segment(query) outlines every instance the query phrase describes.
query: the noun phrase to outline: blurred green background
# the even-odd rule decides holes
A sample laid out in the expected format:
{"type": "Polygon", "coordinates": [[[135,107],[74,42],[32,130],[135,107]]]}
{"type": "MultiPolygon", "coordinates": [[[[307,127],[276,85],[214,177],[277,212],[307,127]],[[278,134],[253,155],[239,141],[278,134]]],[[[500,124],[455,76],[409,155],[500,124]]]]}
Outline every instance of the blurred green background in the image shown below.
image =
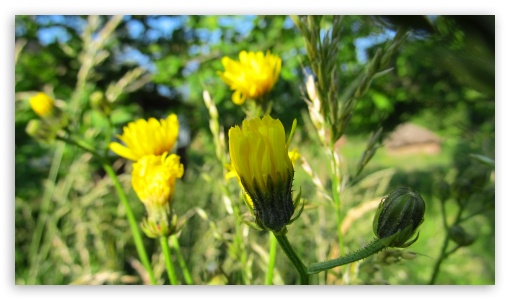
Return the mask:
{"type": "MultiPolygon", "coordinates": [[[[272,116],[280,119],[289,131],[293,118],[299,121],[293,142],[327,189],[331,189],[329,163],[308,116],[305,94],[305,76],[311,72],[302,37],[289,16],[123,16],[113,25],[111,16],[19,16],[15,20],[15,284],[143,284],[143,276],[123,208],[116,197],[110,180],[91,156],[72,146],[38,143],[25,133],[28,120],[36,118],[27,101],[34,92],[43,91],[69,104],[73,109],[78,131],[88,140],[101,142],[106,121],[90,107],[89,98],[94,91],[106,92],[113,100],[112,121],[120,134],[123,125],[139,118],[164,118],[170,113],[178,114],[181,127],[178,153],[183,157],[186,173],[178,184],[174,202],[175,211],[188,221],[179,236],[183,252],[196,284],[262,284],[267,263],[268,235],[246,228],[242,237],[232,235],[237,216],[229,212],[219,186],[224,168],[217,159],[209,124],[209,116],[201,96],[207,89],[216,103],[224,132],[244,119],[244,111],[230,100],[232,93],[216,73],[222,71],[221,58],[226,55],[236,60],[239,51],[270,51],[282,58],[282,73],[270,96],[274,102],[272,116]],[[43,227],[41,243],[36,248],[32,241],[37,226],[43,227]],[[241,259],[239,251],[244,247],[247,256],[241,259]]],[[[352,265],[357,270],[351,284],[428,284],[446,235],[441,212],[440,182],[448,183],[448,195],[445,199],[446,220],[453,223],[461,205],[466,219],[461,225],[475,239],[473,244],[460,248],[442,262],[436,284],[495,284],[495,263],[494,166],[476,158],[473,154],[495,160],[495,54],[494,16],[346,16],[343,21],[342,37],[337,62],[339,70],[338,90],[345,89],[362,70],[374,51],[388,42],[400,26],[409,29],[411,34],[392,61],[393,71],[374,80],[368,93],[358,101],[344,139],[338,143],[337,151],[342,157],[345,174],[353,176],[370,134],[380,126],[384,128],[384,137],[389,137],[400,124],[410,123],[426,128],[439,137],[438,151],[427,152],[423,144],[416,143],[405,149],[380,148],[360,176],[353,178],[342,200],[347,211],[380,198],[398,186],[409,186],[420,192],[427,205],[425,220],[421,227],[419,240],[407,250],[417,253],[415,260],[386,263],[378,255],[352,265]]],[[[301,188],[308,204],[299,220],[289,227],[289,239],[306,263],[335,256],[335,216],[307,173],[297,165],[294,186],[301,188]]],[[[373,210],[354,218],[346,234],[345,250],[355,250],[371,240],[373,210]]],[[[130,164],[109,153],[139,220],[144,216],[144,208],[130,187],[130,164]]],[[[275,284],[297,283],[297,273],[278,248],[275,284]]],[[[157,241],[146,238],[145,243],[160,281],[164,283],[164,263],[157,241]]],[[[314,284],[338,284],[338,279],[333,271],[316,277],[314,284]]],[[[242,205],[241,197],[234,197],[231,201],[242,205]]]]}

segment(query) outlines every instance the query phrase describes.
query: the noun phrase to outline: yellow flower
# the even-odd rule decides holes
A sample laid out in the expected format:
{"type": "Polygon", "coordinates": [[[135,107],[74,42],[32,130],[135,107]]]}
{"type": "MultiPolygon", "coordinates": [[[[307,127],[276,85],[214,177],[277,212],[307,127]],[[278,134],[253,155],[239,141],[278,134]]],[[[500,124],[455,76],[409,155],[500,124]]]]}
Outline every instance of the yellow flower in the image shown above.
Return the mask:
{"type": "Polygon", "coordinates": [[[239,55],[239,61],[235,61],[227,57],[223,57],[222,62],[226,72],[218,72],[221,78],[231,89],[235,91],[232,96],[232,100],[236,105],[241,105],[245,102],[246,98],[256,100],[267,94],[273,87],[277,81],[281,70],[281,60],[278,56],[270,54],[269,50],[264,57],[263,52],[251,52],[241,51],[239,55]]]}
{"type": "Polygon", "coordinates": [[[29,99],[29,102],[32,109],[37,115],[41,117],[45,117],[49,115],[52,111],[55,105],[55,101],[49,96],[45,93],[39,92],[34,96],[29,99]]]}
{"type": "Polygon", "coordinates": [[[179,125],[176,114],[171,114],[165,119],[157,120],[149,117],[148,121],[141,119],[134,122],[130,122],[128,125],[123,127],[123,134],[117,136],[126,146],[116,142],[110,143],[109,148],[118,155],[128,159],[136,161],[147,155],[160,155],[171,150],[176,142],[178,133],[179,125]]]}
{"type": "Polygon", "coordinates": [[[256,222],[260,227],[278,232],[289,222],[294,212],[294,206],[292,198],[292,184],[294,173],[294,169],[288,153],[288,143],[285,139],[285,131],[281,122],[266,115],[262,119],[258,118],[243,121],[242,127],[236,126],[229,129],[229,148],[232,167],[236,172],[242,185],[252,202],[246,201],[254,211],[256,222]]]}
{"type": "Polygon", "coordinates": [[[181,178],[183,174],[184,170],[183,166],[180,162],[180,158],[178,155],[165,153],[161,156],[151,155],[144,156],[133,165],[132,178],[132,186],[139,198],[146,206],[153,207],[161,207],[167,204],[171,205],[174,192],[176,179],[181,178]]]}

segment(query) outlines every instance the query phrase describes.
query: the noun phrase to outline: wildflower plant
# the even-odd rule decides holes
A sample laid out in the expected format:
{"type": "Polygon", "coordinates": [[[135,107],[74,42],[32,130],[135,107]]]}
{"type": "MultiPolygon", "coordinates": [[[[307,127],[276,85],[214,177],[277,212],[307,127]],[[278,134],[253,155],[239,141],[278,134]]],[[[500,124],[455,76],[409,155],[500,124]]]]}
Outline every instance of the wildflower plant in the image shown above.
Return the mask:
{"type": "MultiPolygon", "coordinates": [[[[289,258],[294,264],[300,274],[302,284],[308,284],[309,280],[306,272],[306,268],[290,245],[286,237],[286,226],[298,218],[302,211],[297,209],[301,199],[299,195],[293,200],[292,190],[294,174],[294,169],[288,151],[291,135],[286,141],[285,132],[282,123],[278,120],[266,115],[264,117],[244,120],[241,126],[232,127],[229,131],[229,149],[233,167],[237,174],[248,199],[246,203],[255,217],[255,228],[271,231],[275,236],[289,258]],[[291,217],[298,212],[294,218],[291,217]]],[[[297,126],[295,121],[293,127],[297,126]]]]}
{"type": "MultiPolygon", "coordinates": [[[[173,211],[172,206],[176,180],[182,177],[184,172],[184,167],[180,162],[180,157],[175,154],[170,154],[177,140],[179,125],[176,114],[171,114],[165,119],[157,120],[153,118],[136,120],[123,127],[123,133],[117,136],[125,145],[115,142],[109,143],[109,148],[118,155],[134,161],[132,173],[132,186],[137,195],[146,208],[147,216],[142,222],[142,229],[148,237],[159,239],[164,253],[169,280],[173,284],[177,284],[177,279],[171,257],[168,241],[169,236],[176,234],[182,225],[177,223],[177,216],[173,211]]],[[[177,239],[171,239],[178,250],[179,248],[177,239]]]]}
{"type": "MultiPolygon", "coordinates": [[[[118,138],[123,144],[111,141],[111,134],[113,130],[112,112],[115,108],[113,103],[131,85],[141,87],[146,80],[143,76],[145,71],[139,68],[129,71],[119,82],[110,84],[105,94],[101,90],[91,91],[89,82],[94,69],[108,54],[102,49],[114,30],[121,20],[123,16],[113,16],[98,32],[98,38],[92,40],[91,35],[99,26],[97,16],[91,16],[83,38],[84,52],[79,56],[83,63],[78,73],[77,86],[69,102],[56,101],[47,94],[40,92],[35,94],[28,101],[31,108],[39,118],[30,121],[26,129],[27,133],[37,139],[48,143],[63,142],[56,146],[71,145],[77,147],[91,154],[101,165],[113,183],[119,199],[124,207],[135,246],[149,284],[157,284],[157,279],[146,251],[136,218],[115,170],[110,162],[109,150],[133,162],[132,185],[136,193],[147,209],[148,217],[141,222],[143,231],[150,237],[159,238],[165,259],[167,272],[171,284],[179,283],[170,257],[169,236],[176,233],[180,227],[172,210],[172,204],[176,180],[183,176],[183,168],[179,156],[170,153],[173,149],[177,139],[179,128],[177,117],[174,113],[159,121],[154,118],[148,120],[140,119],[125,126],[124,131],[118,138]],[[105,138],[104,143],[99,139],[89,140],[84,137],[79,128],[81,106],[83,99],[89,100],[90,107],[98,112],[106,121],[107,128],[101,128],[105,138]]],[[[35,253],[39,247],[45,220],[37,220],[36,230],[30,252],[35,253]]],[[[182,257],[177,239],[171,239],[178,256],[182,257]]],[[[186,266],[181,264],[187,283],[191,284],[186,266]]]]}
{"type": "Polygon", "coordinates": [[[258,118],[243,121],[242,126],[235,126],[229,130],[229,146],[232,163],[244,190],[249,196],[250,201],[246,202],[255,215],[256,224],[261,228],[270,230],[276,233],[280,233],[290,221],[295,209],[292,197],[292,185],[294,174],[294,168],[288,154],[288,149],[291,136],[286,143],[284,127],[281,122],[266,115],[262,119],[258,118]]]}
{"type": "Polygon", "coordinates": [[[147,236],[154,238],[169,236],[177,231],[175,215],[171,212],[172,206],[173,196],[175,189],[175,181],[183,176],[184,170],[183,166],[178,155],[165,153],[161,156],[151,155],[146,155],[139,160],[133,165],[132,178],[132,186],[141,201],[145,206],[148,216],[141,226],[147,236]]]}

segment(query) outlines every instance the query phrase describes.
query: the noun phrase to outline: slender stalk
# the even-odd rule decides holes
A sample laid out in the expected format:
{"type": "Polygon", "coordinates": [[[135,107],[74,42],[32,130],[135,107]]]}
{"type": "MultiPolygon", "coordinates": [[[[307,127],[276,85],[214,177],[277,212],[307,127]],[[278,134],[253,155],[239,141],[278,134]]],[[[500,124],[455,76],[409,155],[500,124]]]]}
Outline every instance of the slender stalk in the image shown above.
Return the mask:
{"type": "Polygon", "coordinates": [[[53,158],[48,177],[48,181],[52,184],[45,190],[40,208],[40,213],[37,219],[34,231],[29,250],[29,257],[31,261],[29,282],[31,284],[33,284],[36,276],[36,271],[38,264],[34,263],[37,261],[39,250],[40,244],[42,237],[43,230],[45,226],[49,208],[51,201],[51,197],[53,193],[53,190],[65,147],[65,143],[57,143],[56,150],[53,158]]]}
{"type": "Polygon", "coordinates": [[[378,252],[382,250],[386,247],[381,239],[376,239],[361,249],[353,253],[334,259],[322,262],[316,263],[310,265],[307,270],[308,274],[314,274],[319,272],[328,270],[332,268],[351,263],[365,258],[378,252]]]}
{"type": "MultiPolygon", "coordinates": [[[[457,248],[447,253],[448,246],[449,240],[448,228],[449,228],[446,218],[446,213],[445,208],[444,201],[441,201],[441,211],[443,218],[443,223],[446,234],[443,243],[439,258],[435,263],[431,277],[429,281],[429,285],[435,284],[442,263],[447,257],[458,249],[457,248]]],[[[458,224],[459,220],[461,220],[461,217],[464,207],[461,205],[457,214],[454,224],[458,224]]]]}
{"type": "Polygon", "coordinates": [[[112,167],[107,163],[103,161],[103,167],[106,172],[110,177],[113,182],[118,196],[124,206],[134,241],[139,257],[147,272],[149,276],[151,284],[155,284],[157,283],[146,251],[143,242],[142,236],[138,227],[138,224],[135,217],[128,200],[120,183],[112,167]]]}
{"type": "Polygon", "coordinates": [[[178,285],[177,277],[175,273],[175,271],[171,257],[170,248],[168,244],[168,237],[163,236],[158,239],[160,239],[160,243],[164,254],[166,266],[167,273],[171,284],[174,285],[178,285]]]}
{"type": "Polygon", "coordinates": [[[307,272],[307,268],[306,267],[295,252],[288,240],[285,234],[279,235],[272,233],[275,237],[281,247],[300,275],[300,283],[304,285],[309,285],[309,276],[307,272]]]}
{"type": "Polygon", "coordinates": [[[190,273],[186,263],[182,254],[178,239],[175,235],[172,235],[171,238],[172,245],[173,247],[176,251],[177,258],[185,280],[186,284],[190,285],[194,284],[190,273]]]}
{"type": "Polygon", "coordinates": [[[266,275],[265,280],[265,285],[272,285],[273,283],[273,276],[275,263],[277,246],[277,241],[274,235],[275,234],[270,234],[269,237],[270,246],[269,259],[266,275]]]}
{"type": "Polygon", "coordinates": [[[443,261],[446,257],[445,256],[446,250],[448,246],[449,240],[448,233],[446,233],[446,235],[444,239],[442,248],[440,253],[441,253],[439,258],[436,262],[434,266],[433,271],[431,278],[429,282],[429,285],[431,285],[435,284],[437,277],[438,276],[440,267],[443,261]]]}

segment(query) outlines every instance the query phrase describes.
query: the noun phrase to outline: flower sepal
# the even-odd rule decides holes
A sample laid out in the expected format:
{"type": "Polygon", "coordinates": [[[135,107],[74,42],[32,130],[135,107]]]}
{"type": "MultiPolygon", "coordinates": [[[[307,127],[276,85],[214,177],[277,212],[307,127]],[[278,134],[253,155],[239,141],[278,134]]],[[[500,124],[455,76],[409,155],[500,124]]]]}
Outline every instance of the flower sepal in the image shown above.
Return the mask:
{"type": "Polygon", "coordinates": [[[258,231],[264,231],[265,229],[259,225],[257,223],[256,219],[251,216],[241,215],[238,214],[238,218],[239,218],[241,222],[258,231]]]}
{"type": "Polygon", "coordinates": [[[399,231],[392,235],[385,238],[382,238],[381,240],[385,246],[390,247],[406,248],[410,246],[416,242],[418,240],[419,236],[419,232],[417,232],[415,238],[411,240],[409,240],[414,234],[412,225],[408,225],[404,230],[399,231]]]}
{"type": "Polygon", "coordinates": [[[147,207],[148,216],[142,221],[141,227],[144,232],[147,236],[151,238],[155,238],[166,237],[177,233],[183,227],[178,225],[178,220],[177,215],[170,210],[167,205],[166,207],[158,206],[151,208],[147,207]]]}
{"type": "Polygon", "coordinates": [[[304,199],[301,198],[301,188],[300,188],[298,193],[297,194],[294,198],[293,203],[294,209],[294,213],[287,225],[291,224],[300,217],[300,216],[304,209],[304,205],[305,203],[304,199]],[[298,210],[295,209],[301,204],[301,208],[298,210]]]}

